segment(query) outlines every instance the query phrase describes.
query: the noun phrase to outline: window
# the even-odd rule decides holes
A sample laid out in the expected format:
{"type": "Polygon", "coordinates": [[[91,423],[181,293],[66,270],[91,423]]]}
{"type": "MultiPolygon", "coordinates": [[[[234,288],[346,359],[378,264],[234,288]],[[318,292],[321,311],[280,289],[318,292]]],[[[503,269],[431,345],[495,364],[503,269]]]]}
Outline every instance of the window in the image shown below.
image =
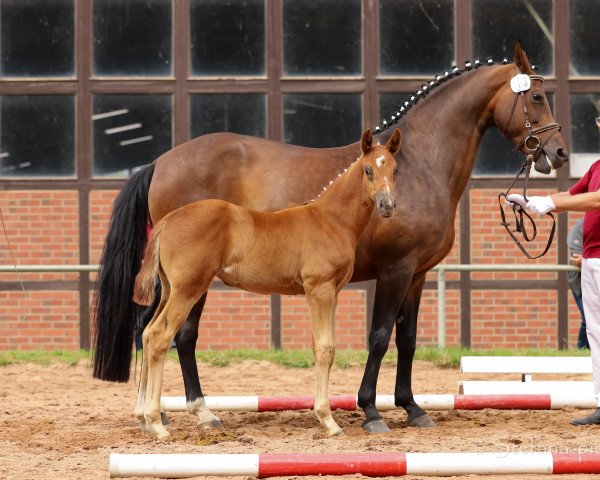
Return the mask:
{"type": "Polygon", "coordinates": [[[580,177],[584,174],[592,163],[600,157],[600,129],[596,124],[595,120],[600,114],[600,93],[590,93],[588,94],[579,94],[571,95],[570,103],[571,117],[571,151],[570,172],[571,176],[580,177]]]}
{"type": "Polygon", "coordinates": [[[265,50],[264,0],[233,0],[226,2],[219,0],[192,0],[190,4],[191,54],[192,75],[200,76],[264,75],[265,71],[265,50]]]}
{"type": "Polygon", "coordinates": [[[1,75],[7,77],[51,77],[72,76],[74,72],[74,5],[72,0],[1,0],[0,5],[0,50],[1,54],[0,71],[1,75]]]}
{"type": "Polygon", "coordinates": [[[171,149],[171,95],[123,95],[115,94],[113,95],[94,95],[93,133],[94,139],[94,175],[118,177],[130,175],[136,168],[150,163],[163,153],[171,149]]]}
{"type": "Polygon", "coordinates": [[[172,72],[172,43],[171,36],[172,8],[170,0],[94,0],[93,5],[93,66],[94,74],[98,76],[169,76],[172,72]]]}
{"type": "Polygon", "coordinates": [[[361,109],[361,97],[357,94],[346,94],[292,93],[284,95],[284,141],[291,144],[314,147],[333,147],[345,145],[357,142],[360,137],[362,128],[361,109]]]}
{"type": "Polygon", "coordinates": [[[207,133],[224,131],[256,136],[264,137],[266,132],[265,99],[263,94],[193,94],[191,98],[191,125],[190,132],[192,138],[207,133]]]}
{"type": "Polygon", "coordinates": [[[304,75],[359,75],[362,69],[361,40],[362,36],[361,17],[361,0],[283,0],[283,29],[284,73],[291,76],[304,75]],[[328,15],[324,12],[336,12],[328,15]]]}
{"type": "Polygon", "coordinates": [[[478,56],[482,59],[492,57],[496,62],[506,57],[512,62],[514,54],[514,44],[516,39],[521,39],[524,47],[532,64],[536,65],[541,75],[551,74],[553,70],[553,46],[554,42],[553,29],[552,1],[546,0],[529,0],[525,2],[518,0],[503,0],[501,6],[497,0],[472,0],[472,20],[473,24],[472,37],[474,56],[478,56]]]}
{"type": "Polygon", "coordinates": [[[69,95],[5,95],[0,97],[0,177],[50,177],[71,176],[75,175],[75,139],[74,98],[69,95]]]}
{"type": "Polygon", "coordinates": [[[600,3],[595,0],[569,0],[569,18],[570,71],[570,75],[600,75],[600,57],[598,54],[598,47],[600,40],[600,30],[598,27],[598,20],[600,17],[600,3]]]}
{"type": "Polygon", "coordinates": [[[382,75],[402,75],[407,76],[428,74],[435,74],[448,69],[455,60],[454,37],[454,0],[425,0],[417,2],[410,0],[380,0],[379,5],[379,41],[380,45],[379,62],[379,70],[382,75]]]}

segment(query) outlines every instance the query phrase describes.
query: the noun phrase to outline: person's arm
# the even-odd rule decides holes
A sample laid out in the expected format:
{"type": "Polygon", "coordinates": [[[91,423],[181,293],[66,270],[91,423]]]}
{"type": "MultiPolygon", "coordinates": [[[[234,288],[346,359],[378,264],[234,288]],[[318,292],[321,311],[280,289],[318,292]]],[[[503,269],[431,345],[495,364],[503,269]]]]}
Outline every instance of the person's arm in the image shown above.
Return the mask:
{"type": "Polygon", "coordinates": [[[585,212],[600,209],[600,191],[588,192],[575,195],[572,195],[568,192],[563,192],[556,194],[550,196],[555,205],[555,210],[559,212],[566,211],[576,211],[585,212]]]}

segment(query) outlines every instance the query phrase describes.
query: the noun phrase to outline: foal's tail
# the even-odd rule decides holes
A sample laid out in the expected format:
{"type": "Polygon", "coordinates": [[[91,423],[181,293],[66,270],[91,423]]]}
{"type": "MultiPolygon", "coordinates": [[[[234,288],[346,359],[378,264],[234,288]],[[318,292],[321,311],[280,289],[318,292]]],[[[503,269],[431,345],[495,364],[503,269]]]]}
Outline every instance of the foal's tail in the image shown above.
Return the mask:
{"type": "Polygon", "coordinates": [[[160,235],[165,221],[160,221],[153,229],[147,244],[141,268],[135,280],[134,293],[133,301],[141,305],[152,305],[155,294],[155,286],[158,273],[160,257],[160,235]]]}
{"type": "Polygon", "coordinates": [[[113,210],[101,260],[101,268],[97,282],[97,288],[93,304],[94,312],[94,336],[93,341],[95,345],[93,376],[102,380],[124,382],[128,380],[132,355],[133,335],[136,318],[136,307],[132,300],[135,275],[140,268],[141,258],[146,240],[146,227],[148,216],[148,192],[154,169],[154,163],[135,174],[128,180],[114,202],[113,210]]]}

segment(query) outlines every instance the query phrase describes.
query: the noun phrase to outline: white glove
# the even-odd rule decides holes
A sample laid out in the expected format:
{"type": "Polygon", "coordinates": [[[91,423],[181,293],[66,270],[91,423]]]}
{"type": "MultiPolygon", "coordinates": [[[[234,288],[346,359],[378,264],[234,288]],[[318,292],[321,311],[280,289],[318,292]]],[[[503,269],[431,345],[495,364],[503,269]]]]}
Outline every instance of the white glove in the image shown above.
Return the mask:
{"type": "Polygon", "coordinates": [[[505,204],[509,207],[513,207],[515,203],[519,205],[524,209],[527,207],[527,203],[523,195],[517,194],[510,194],[506,196],[505,200],[505,204]]]}
{"type": "Polygon", "coordinates": [[[519,194],[509,194],[506,198],[506,203],[512,207],[512,203],[516,203],[534,213],[541,215],[545,214],[556,209],[556,205],[555,204],[550,196],[534,196],[528,197],[528,201],[526,203],[523,196],[519,194]]]}

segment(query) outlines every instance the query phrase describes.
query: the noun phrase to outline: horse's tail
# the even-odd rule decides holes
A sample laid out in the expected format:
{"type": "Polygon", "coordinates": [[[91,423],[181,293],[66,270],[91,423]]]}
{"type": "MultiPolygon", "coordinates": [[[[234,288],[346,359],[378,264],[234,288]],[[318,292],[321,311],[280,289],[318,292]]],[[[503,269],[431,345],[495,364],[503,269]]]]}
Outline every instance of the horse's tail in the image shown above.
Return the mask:
{"type": "Polygon", "coordinates": [[[152,304],[154,300],[155,292],[156,278],[158,274],[160,255],[160,235],[164,222],[160,221],[154,228],[147,244],[141,268],[135,280],[134,293],[133,301],[139,304],[148,306],[152,304]]]}
{"type": "Polygon", "coordinates": [[[147,234],[148,208],[148,190],[154,171],[153,163],[135,174],[129,179],[115,200],[111,219],[101,259],[101,267],[97,282],[93,308],[95,308],[94,337],[95,349],[93,371],[93,377],[109,381],[126,382],[129,378],[134,329],[136,320],[136,307],[132,300],[135,275],[139,269],[147,234]]]}

